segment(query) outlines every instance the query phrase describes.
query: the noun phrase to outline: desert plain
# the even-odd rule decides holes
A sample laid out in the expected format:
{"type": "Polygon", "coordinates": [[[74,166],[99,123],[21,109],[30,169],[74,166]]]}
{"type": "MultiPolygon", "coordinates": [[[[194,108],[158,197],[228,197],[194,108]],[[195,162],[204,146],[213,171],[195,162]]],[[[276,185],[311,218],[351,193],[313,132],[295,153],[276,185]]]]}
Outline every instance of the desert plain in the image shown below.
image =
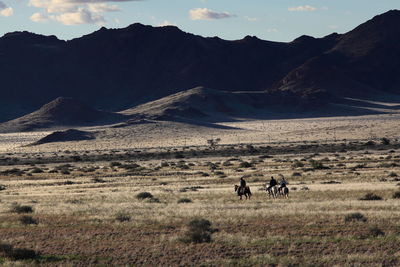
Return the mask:
{"type": "Polygon", "coordinates": [[[36,145],[30,145],[51,132],[32,132],[0,135],[1,150],[0,159],[0,263],[5,266],[398,266],[400,262],[400,161],[399,113],[361,116],[274,120],[252,120],[238,119],[212,126],[162,121],[148,121],[126,127],[87,127],[82,130],[96,132],[96,140],[58,142],[36,145]],[[279,180],[283,177],[289,182],[289,197],[270,198],[264,188],[272,175],[279,180]],[[234,185],[239,183],[240,176],[244,178],[252,191],[251,199],[240,200],[234,190],[234,185]],[[209,146],[207,140],[220,138],[215,146],[209,146]]]}

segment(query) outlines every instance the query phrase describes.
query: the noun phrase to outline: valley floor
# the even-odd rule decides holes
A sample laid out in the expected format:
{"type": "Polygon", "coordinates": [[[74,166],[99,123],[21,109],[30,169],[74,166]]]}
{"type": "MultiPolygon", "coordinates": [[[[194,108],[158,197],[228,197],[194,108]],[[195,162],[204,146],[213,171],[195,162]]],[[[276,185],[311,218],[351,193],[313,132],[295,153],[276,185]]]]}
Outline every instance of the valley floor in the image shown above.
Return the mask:
{"type": "Polygon", "coordinates": [[[5,265],[84,266],[294,266],[400,266],[400,144],[397,139],[399,128],[397,115],[375,115],[362,117],[268,121],[241,121],[223,124],[236,129],[210,128],[160,122],[123,128],[100,128],[88,129],[100,132],[96,141],[66,142],[24,147],[47,133],[30,133],[22,135],[2,135],[3,152],[0,156],[0,243],[37,252],[33,256],[26,252],[19,258],[0,247],[0,262],[5,265]],[[212,223],[211,242],[195,243],[196,239],[187,240],[190,222],[195,219],[205,219],[212,223]],[[271,175],[277,178],[285,177],[289,182],[290,198],[269,199],[264,189],[271,175]],[[253,193],[251,200],[239,200],[233,189],[241,177],[245,178],[253,193]],[[206,146],[206,139],[221,138],[221,144],[214,149],[206,146]],[[370,192],[382,200],[360,200],[373,198],[370,192]]]}

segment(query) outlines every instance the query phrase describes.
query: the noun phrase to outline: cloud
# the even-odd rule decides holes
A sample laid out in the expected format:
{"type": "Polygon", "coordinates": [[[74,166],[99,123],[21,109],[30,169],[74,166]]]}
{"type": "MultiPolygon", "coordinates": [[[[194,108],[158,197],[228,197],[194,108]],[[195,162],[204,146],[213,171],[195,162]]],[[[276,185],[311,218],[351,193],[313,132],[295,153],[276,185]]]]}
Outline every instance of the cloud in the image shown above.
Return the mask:
{"type": "Polygon", "coordinates": [[[118,6],[114,5],[108,5],[105,3],[94,3],[92,4],[88,4],[89,10],[95,13],[110,12],[120,11],[120,9],[118,6]]]}
{"type": "Polygon", "coordinates": [[[244,18],[248,21],[252,22],[259,21],[259,18],[255,17],[244,16],[246,17],[244,18]]]}
{"type": "Polygon", "coordinates": [[[83,8],[79,8],[76,12],[71,12],[65,13],[58,15],[52,16],[52,20],[53,19],[65,25],[70,25],[89,24],[100,24],[105,22],[105,20],[103,16],[96,13],[94,13],[87,9],[83,8]]]}
{"type": "Polygon", "coordinates": [[[309,5],[303,5],[305,6],[289,7],[288,9],[289,11],[296,12],[311,11],[315,11],[318,9],[314,7],[309,5]]]}
{"type": "Polygon", "coordinates": [[[269,33],[275,33],[279,32],[278,29],[274,28],[268,28],[267,31],[269,33]]]}
{"type": "Polygon", "coordinates": [[[13,8],[7,6],[4,2],[0,1],[0,15],[2,16],[9,17],[9,16],[13,15],[13,8]]]}
{"type": "Polygon", "coordinates": [[[197,8],[189,11],[189,14],[192,20],[209,20],[222,19],[235,17],[236,16],[227,12],[218,12],[205,8],[197,8]]]}
{"type": "Polygon", "coordinates": [[[165,20],[165,21],[157,25],[157,26],[161,27],[168,26],[178,26],[174,23],[170,22],[167,20],[165,20]]]}
{"type": "Polygon", "coordinates": [[[34,22],[38,22],[36,23],[43,22],[47,22],[49,19],[50,18],[46,15],[39,13],[35,13],[29,18],[34,22]]]}
{"type": "Polygon", "coordinates": [[[140,1],[143,0],[29,0],[29,5],[38,8],[43,9],[44,13],[35,13],[31,16],[31,20],[37,22],[43,22],[46,18],[57,21],[66,25],[91,24],[100,24],[105,22],[103,14],[107,12],[111,12],[120,11],[120,8],[116,5],[111,5],[108,3],[116,3],[140,1]]]}

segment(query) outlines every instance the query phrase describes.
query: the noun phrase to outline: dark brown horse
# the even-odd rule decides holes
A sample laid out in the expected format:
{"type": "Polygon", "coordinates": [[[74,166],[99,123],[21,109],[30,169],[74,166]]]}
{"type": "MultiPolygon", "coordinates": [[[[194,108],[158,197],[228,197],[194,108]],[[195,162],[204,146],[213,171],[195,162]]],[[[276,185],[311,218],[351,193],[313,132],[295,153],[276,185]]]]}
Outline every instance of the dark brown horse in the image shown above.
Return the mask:
{"type": "Polygon", "coordinates": [[[246,188],[241,188],[237,185],[235,185],[234,188],[237,193],[240,198],[241,201],[242,199],[243,194],[246,198],[246,200],[251,198],[252,192],[251,194],[250,187],[248,186],[244,187],[246,188]]]}

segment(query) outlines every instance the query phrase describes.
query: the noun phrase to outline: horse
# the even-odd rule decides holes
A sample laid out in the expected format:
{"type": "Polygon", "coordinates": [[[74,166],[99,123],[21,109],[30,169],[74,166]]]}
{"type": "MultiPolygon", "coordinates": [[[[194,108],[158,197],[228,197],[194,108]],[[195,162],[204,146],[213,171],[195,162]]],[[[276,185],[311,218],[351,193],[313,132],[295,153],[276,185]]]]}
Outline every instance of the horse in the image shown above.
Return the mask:
{"type": "Polygon", "coordinates": [[[278,195],[278,190],[277,186],[269,187],[268,185],[266,188],[267,193],[268,191],[268,195],[271,199],[272,196],[272,198],[276,198],[278,195]]]}
{"type": "Polygon", "coordinates": [[[278,190],[279,195],[286,198],[289,198],[289,188],[287,187],[280,187],[278,190]]]}
{"type": "Polygon", "coordinates": [[[237,193],[240,198],[241,201],[242,199],[243,194],[246,198],[246,200],[251,198],[251,196],[252,194],[249,186],[244,187],[246,188],[241,188],[241,189],[240,191],[239,189],[240,187],[237,185],[235,185],[234,188],[235,192],[237,192],[237,193]]]}

